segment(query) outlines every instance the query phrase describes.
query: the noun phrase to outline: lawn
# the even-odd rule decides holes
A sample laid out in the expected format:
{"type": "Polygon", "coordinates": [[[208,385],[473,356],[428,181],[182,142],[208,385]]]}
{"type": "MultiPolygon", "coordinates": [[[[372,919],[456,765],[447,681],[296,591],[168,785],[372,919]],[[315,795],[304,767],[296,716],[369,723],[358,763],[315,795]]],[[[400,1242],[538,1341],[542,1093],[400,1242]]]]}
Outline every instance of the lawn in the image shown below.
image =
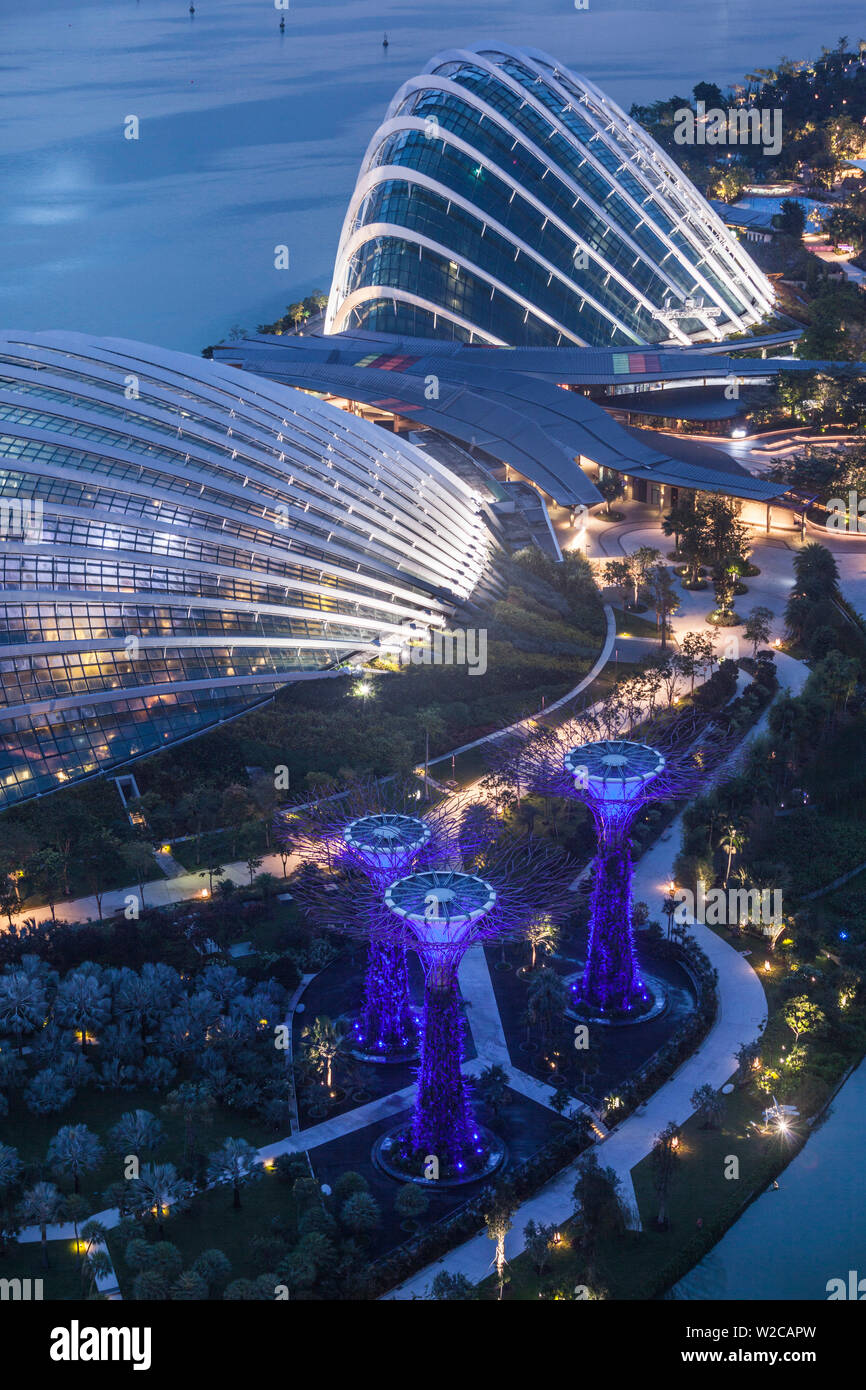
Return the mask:
{"type": "Polygon", "coordinates": [[[68,1300],[81,1299],[81,1278],[79,1258],[75,1252],[73,1240],[55,1240],[47,1242],[48,1268],[44,1267],[41,1242],[37,1241],[9,1246],[4,1254],[0,1255],[0,1279],[39,1279],[43,1281],[42,1295],[44,1300],[68,1300]]]}
{"type": "MultiPolygon", "coordinates": [[[[661,1232],[653,1228],[660,1204],[654,1190],[652,1160],[649,1154],[631,1171],[643,1229],[601,1243],[599,1250],[599,1281],[613,1300],[638,1300],[653,1296],[682,1275],[719,1237],[721,1227],[729,1226],[752,1195],[756,1194],[797,1152],[792,1142],[782,1149],[778,1138],[760,1138],[748,1124],[760,1116],[760,1103],[744,1090],[729,1095],[721,1128],[714,1130],[702,1129],[700,1119],[694,1115],[681,1129],[679,1160],[668,1200],[669,1228],[661,1232]],[[739,1160],[739,1177],[735,1179],[724,1176],[732,1154],[739,1160]]],[[[568,1288],[587,1283],[582,1257],[568,1247],[568,1225],[563,1228],[564,1244],[553,1251],[548,1276],[568,1288]]],[[[539,1279],[526,1253],[512,1263],[507,1298],[533,1301],[539,1297],[539,1279]]],[[[604,1165],[604,1146],[597,1151],[600,1163],[604,1165]]]]}
{"type": "MultiPolygon", "coordinates": [[[[3,1141],[17,1148],[23,1161],[40,1163],[44,1160],[49,1142],[63,1125],[82,1124],[93,1130],[104,1143],[108,1132],[124,1113],[140,1108],[157,1115],[163,1126],[167,1140],[154,1156],[157,1161],[181,1164],[183,1151],[183,1123],[177,1116],[160,1114],[165,1095],[143,1089],[120,1092],[104,1092],[85,1088],[79,1092],[67,1110],[55,1115],[40,1116],[30,1113],[18,1094],[10,1097],[10,1113],[3,1126],[3,1141]]],[[[218,1104],[213,1111],[213,1122],[198,1133],[198,1138],[204,1150],[216,1149],[226,1137],[244,1137],[257,1147],[273,1142],[277,1135],[261,1123],[218,1104]]],[[[104,1188],[123,1177],[121,1156],[107,1152],[99,1168],[83,1176],[80,1185],[81,1194],[92,1200],[96,1210],[101,1207],[104,1188]]],[[[63,1192],[72,1192],[71,1180],[65,1177],[58,1180],[46,1169],[44,1177],[56,1181],[63,1192]]]]}
{"type": "MultiPolygon", "coordinates": [[[[186,1269],[204,1250],[217,1249],[223,1252],[232,1265],[231,1279],[254,1278],[267,1271],[262,1268],[261,1258],[250,1245],[254,1235],[266,1236],[271,1232],[274,1219],[294,1224],[296,1213],[290,1185],[279,1181],[273,1172],[266,1172],[262,1179],[246,1185],[242,1190],[242,1207],[239,1212],[233,1208],[231,1186],[223,1185],[198,1194],[184,1213],[166,1220],[165,1238],[180,1249],[186,1269]]],[[[124,1298],[131,1297],[134,1274],[126,1265],[123,1248],[115,1233],[109,1232],[108,1245],[124,1298]]]]}

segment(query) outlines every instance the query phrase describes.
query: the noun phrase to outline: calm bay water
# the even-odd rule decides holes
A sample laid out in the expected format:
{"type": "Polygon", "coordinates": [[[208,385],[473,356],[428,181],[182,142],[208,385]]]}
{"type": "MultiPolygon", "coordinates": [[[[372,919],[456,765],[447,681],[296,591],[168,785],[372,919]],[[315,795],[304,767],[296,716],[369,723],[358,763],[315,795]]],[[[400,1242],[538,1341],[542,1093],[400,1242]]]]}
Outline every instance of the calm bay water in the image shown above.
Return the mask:
{"type": "Polygon", "coordinates": [[[694,1300],[827,1300],[827,1281],[839,1277],[847,1282],[850,1269],[866,1279],[866,1203],[863,1198],[863,1136],[866,1125],[866,1063],[862,1063],[835,1098],[830,1115],[780,1177],[779,1191],[769,1190],[756,1200],[713,1250],[673,1289],[676,1298],[694,1300]]]}
{"type": "Polygon", "coordinates": [[[741,0],[698,7],[693,0],[591,0],[588,11],[575,11],[572,0],[437,0],[436,5],[399,0],[291,0],[283,36],[273,0],[197,0],[193,19],[186,0],[0,0],[0,321],[13,328],[65,328],[128,336],[194,351],[224,335],[234,322],[248,328],[278,315],[289,301],[317,286],[326,291],[346,205],[364,149],[396,88],[442,49],[491,37],[543,48],[596,80],[623,105],[689,91],[700,78],[731,82],[781,56],[812,56],[845,32],[856,41],[859,5],[833,0],[816,7],[811,0],[741,0]],[[124,119],[131,114],[140,119],[140,140],[123,139],[124,119]],[[290,269],[275,270],[273,247],[290,247],[290,269]]]}

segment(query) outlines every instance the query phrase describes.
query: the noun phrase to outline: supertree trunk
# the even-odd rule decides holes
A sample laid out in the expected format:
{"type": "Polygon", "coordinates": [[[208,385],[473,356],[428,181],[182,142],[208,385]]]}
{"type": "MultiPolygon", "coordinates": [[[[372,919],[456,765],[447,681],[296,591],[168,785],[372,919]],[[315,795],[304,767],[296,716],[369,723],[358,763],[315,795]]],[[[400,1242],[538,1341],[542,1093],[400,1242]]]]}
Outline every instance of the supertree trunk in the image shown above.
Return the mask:
{"type": "Polygon", "coordinates": [[[428,1155],[437,1156],[441,1163],[462,1167],[473,1146],[475,1126],[467,1088],[460,1069],[464,1044],[464,1030],[455,975],[450,973],[444,977],[429,977],[426,986],[415,1106],[412,1124],[413,1145],[428,1155]]]}
{"type": "Polygon", "coordinates": [[[632,902],[631,885],[633,868],[628,847],[619,846],[599,854],[596,863],[590,913],[586,969],[579,988],[579,995],[587,1003],[606,1012],[634,1010],[644,993],[639,977],[632,925],[632,902]]]}
{"type": "Polygon", "coordinates": [[[364,1000],[360,1021],[361,1041],[366,1051],[383,1053],[404,1051],[414,1043],[416,1031],[415,1021],[411,1010],[406,947],[403,943],[383,936],[374,929],[371,935],[364,989],[364,1000]]]}

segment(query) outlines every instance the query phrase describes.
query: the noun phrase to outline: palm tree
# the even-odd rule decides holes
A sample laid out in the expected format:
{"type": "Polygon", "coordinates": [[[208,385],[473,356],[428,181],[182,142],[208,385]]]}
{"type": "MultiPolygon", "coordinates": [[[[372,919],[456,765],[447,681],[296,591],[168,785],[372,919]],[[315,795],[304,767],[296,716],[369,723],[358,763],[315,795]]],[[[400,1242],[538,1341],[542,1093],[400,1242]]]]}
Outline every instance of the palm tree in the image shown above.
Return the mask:
{"type": "Polygon", "coordinates": [[[333,1064],[341,1049],[343,1038],[340,1022],[336,1022],[325,1016],[319,1016],[314,1020],[313,1024],[303,1029],[302,1034],[307,1058],[313,1067],[320,1075],[324,1072],[324,1083],[329,1092],[332,1086],[333,1064]]]}
{"type": "Polygon", "coordinates": [[[654,1185],[659,1204],[657,1224],[660,1229],[665,1229],[668,1224],[667,1206],[671,1184],[678,1160],[677,1150],[679,1146],[679,1128],[672,1120],[655,1138],[652,1151],[652,1161],[654,1185]]]}
{"type": "Polygon", "coordinates": [[[62,1195],[54,1184],[46,1182],[39,1182],[25,1192],[19,1207],[19,1215],[23,1224],[38,1226],[40,1233],[43,1266],[48,1269],[47,1236],[47,1226],[59,1221],[63,1200],[62,1195]]]}
{"type": "Polygon", "coordinates": [[[542,1046],[546,1045],[552,1040],[557,1023],[563,1018],[568,1002],[568,989],[558,974],[552,969],[544,968],[535,972],[531,978],[525,1017],[529,1032],[537,1028],[542,1046]]]}
{"type": "Polygon", "coordinates": [[[727,862],[724,883],[726,888],[730,877],[732,857],[743,847],[745,841],[745,835],[734,822],[729,822],[723,830],[720,846],[727,851],[727,862]]]}
{"type": "Polygon", "coordinates": [[[160,1121],[150,1112],[142,1108],[129,1112],[125,1112],[109,1132],[109,1143],[112,1150],[121,1154],[140,1156],[143,1151],[154,1151],[163,1142],[164,1136],[160,1121]]]}
{"type": "Polygon", "coordinates": [[[139,1178],[133,1181],[133,1193],[140,1214],[149,1214],[155,1219],[160,1239],[164,1239],[164,1220],[172,1209],[177,1213],[187,1204],[192,1191],[191,1184],[179,1178],[175,1166],[168,1164],[147,1164],[142,1166],[139,1178]]]}
{"type": "Polygon", "coordinates": [[[213,1089],[208,1081],[184,1082],[174,1090],[169,1092],[162,1108],[167,1114],[181,1116],[184,1127],[184,1145],[183,1152],[184,1162],[188,1162],[194,1152],[196,1131],[212,1123],[212,1114],[215,1104],[213,1089]]]}
{"type": "Polygon", "coordinates": [[[233,1190],[233,1207],[238,1211],[241,1207],[241,1188],[244,1183],[261,1178],[264,1171],[256,1149],[245,1138],[227,1138],[220,1147],[209,1156],[208,1167],[208,1181],[222,1183],[231,1182],[233,1190]]]}
{"type": "Polygon", "coordinates": [[[555,950],[558,942],[559,930],[549,914],[540,914],[532,918],[525,934],[531,948],[530,972],[534,972],[536,968],[538,951],[544,954],[552,954],[555,950]]]}
{"type": "Polygon", "coordinates": [[[88,963],[68,973],[59,988],[55,1007],[58,1019],[72,1027],[80,1036],[82,1049],[86,1050],[88,1032],[99,1027],[107,1021],[111,1011],[110,990],[101,977],[102,971],[98,968],[88,963]]]}
{"type": "Polygon", "coordinates": [[[45,990],[41,981],[18,968],[0,976],[0,1029],[16,1036],[19,1056],[23,1056],[23,1035],[42,1026],[46,1018],[47,1004],[45,990]]]}
{"type": "Polygon", "coordinates": [[[103,1160],[103,1148],[97,1137],[85,1124],[63,1126],[49,1144],[47,1154],[48,1165],[56,1172],[72,1175],[73,1181],[73,1192],[78,1194],[81,1175],[97,1168],[103,1160]]]}

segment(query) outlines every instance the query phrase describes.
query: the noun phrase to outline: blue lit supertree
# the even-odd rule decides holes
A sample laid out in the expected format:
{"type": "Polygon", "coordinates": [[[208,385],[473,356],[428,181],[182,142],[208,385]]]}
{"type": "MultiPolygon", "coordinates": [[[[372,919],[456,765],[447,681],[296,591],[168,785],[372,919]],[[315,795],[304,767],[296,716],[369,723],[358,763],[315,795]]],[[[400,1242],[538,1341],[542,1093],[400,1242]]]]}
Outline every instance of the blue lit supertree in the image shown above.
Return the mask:
{"type": "Polygon", "coordinates": [[[697,793],[733,746],[733,738],[723,721],[691,711],[644,725],[641,739],[610,737],[610,727],[604,729],[588,714],[554,728],[535,729],[513,739],[498,755],[498,775],[527,791],[579,799],[592,815],[597,837],[590,906],[586,968],[575,992],[580,1002],[602,1015],[639,1015],[652,1000],[639,975],[632,917],[632,861],[629,834],[637,816],[649,801],[682,799],[697,793]]]}
{"type": "MultiPolygon", "coordinates": [[[[484,808],[455,799],[421,807],[416,782],[353,782],[319,801],[290,808],[279,816],[278,836],[308,864],[314,864],[327,873],[340,872],[363,876],[374,891],[373,903],[380,904],[387,887],[414,867],[453,863],[466,854],[475,853],[496,835],[499,825],[484,808]]],[[[415,1049],[418,1025],[411,1004],[405,943],[381,928],[376,910],[372,912],[362,1006],[350,1032],[357,1051],[377,1061],[399,1060],[415,1049]]]]}
{"type": "Polygon", "coordinates": [[[498,1158],[496,1141],[475,1121],[468,1086],[462,1074],[464,1029],[458,980],[459,964],[468,950],[484,942],[521,939],[542,906],[546,916],[562,916],[574,906],[570,888],[576,866],[559,851],[531,841],[488,850],[475,858],[468,870],[446,867],[420,869],[392,882],[377,903],[371,885],[365,902],[347,884],[325,899],[315,887],[305,893],[307,906],[323,923],[339,931],[376,936],[415,950],[421,962],[425,984],[416,1093],[411,1122],[387,1137],[381,1151],[394,1175],[419,1180],[432,1159],[438,1166],[440,1179],[466,1181],[490,1170],[492,1159],[498,1158]]]}

